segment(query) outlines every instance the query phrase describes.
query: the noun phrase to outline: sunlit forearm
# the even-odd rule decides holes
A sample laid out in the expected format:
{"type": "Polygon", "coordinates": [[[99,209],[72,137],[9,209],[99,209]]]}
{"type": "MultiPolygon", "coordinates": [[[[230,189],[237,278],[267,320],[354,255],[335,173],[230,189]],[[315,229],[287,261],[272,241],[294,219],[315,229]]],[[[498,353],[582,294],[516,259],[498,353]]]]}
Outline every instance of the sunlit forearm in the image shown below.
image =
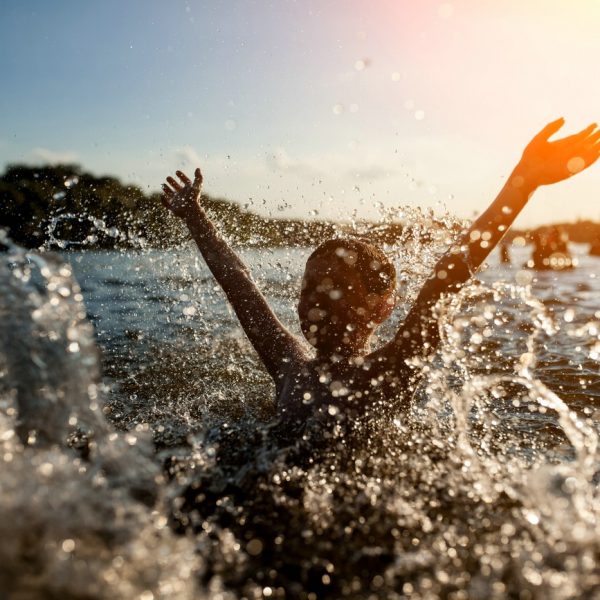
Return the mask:
{"type": "Polygon", "coordinates": [[[459,247],[467,250],[468,265],[471,271],[476,271],[505,234],[537,188],[535,178],[519,165],[515,169],[498,195],[486,211],[482,213],[458,242],[459,247]]]}
{"type": "Polygon", "coordinates": [[[221,236],[202,208],[198,205],[186,219],[188,227],[211,272],[224,291],[236,314],[245,332],[270,374],[275,378],[281,374],[282,369],[299,351],[297,342],[277,318],[268,305],[266,300],[251,278],[249,271],[241,259],[221,236]]]}

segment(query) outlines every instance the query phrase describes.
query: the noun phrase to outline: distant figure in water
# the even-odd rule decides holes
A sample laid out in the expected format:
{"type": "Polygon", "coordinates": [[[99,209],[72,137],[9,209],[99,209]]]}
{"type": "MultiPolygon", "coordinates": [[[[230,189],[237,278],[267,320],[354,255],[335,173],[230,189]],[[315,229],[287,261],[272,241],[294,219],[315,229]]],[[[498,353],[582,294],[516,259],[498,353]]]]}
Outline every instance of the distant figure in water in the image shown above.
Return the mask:
{"type": "Polygon", "coordinates": [[[179,181],[169,176],[163,189],[162,203],[186,223],[209,268],[224,291],[248,337],[275,383],[277,412],[284,421],[301,426],[310,415],[325,420],[337,415],[366,413],[376,414],[391,406],[397,411],[409,408],[413,390],[423,374],[409,363],[412,357],[430,355],[440,342],[434,306],[443,294],[455,294],[501,240],[536,188],[564,180],[594,163],[600,155],[600,131],[594,123],[577,134],[553,141],[548,139],[563,126],[563,118],[549,124],[532,139],[499,195],[489,207],[439,260],[393,339],[375,351],[369,347],[375,329],[390,316],[395,304],[396,276],[394,268],[382,250],[364,241],[343,238],[324,241],[308,258],[302,282],[298,311],[302,331],[310,347],[289,332],[272,311],[250,276],[246,266],[219,234],[201,205],[200,197],[203,178],[200,169],[196,169],[193,183],[182,171],[176,171],[179,181]]]}
{"type": "Polygon", "coordinates": [[[600,238],[596,238],[590,245],[588,253],[591,256],[600,256],[600,238]]]}
{"type": "Polygon", "coordinates": [[[531,259],[526,266],[540,270],[561,270],[574,268],[575,264],[568,247],[568,234],[561,228],[557,226],[553,226],[540,230],[534,231],[532,235],[533,250],[531,259]]]}

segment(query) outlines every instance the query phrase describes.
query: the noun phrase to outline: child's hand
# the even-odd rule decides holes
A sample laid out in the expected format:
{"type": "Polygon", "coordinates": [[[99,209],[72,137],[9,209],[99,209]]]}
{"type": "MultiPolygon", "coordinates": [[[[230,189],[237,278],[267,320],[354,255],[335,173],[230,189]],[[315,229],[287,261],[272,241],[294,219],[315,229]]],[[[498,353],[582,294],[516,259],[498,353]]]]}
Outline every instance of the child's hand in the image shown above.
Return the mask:
{"type": "Polygon", "coordinates": [[[550,137],[560,129],[564,123],[564,119],[560,118],[543,128],[526,147],[521,160],[515,171],[512,183],[518,187],[526,183],[535,186],[551,184],[564,180],[592,165],[600,157],[600,131],[595,123],[576,134],[553,141],[549,141],[550,137]]]}
{"type": "Polygon", "coordinates": [[[175,171],[183,185],[179,183],[172,177],[167,177],[168,184],[162,184],[163,193],[161,200],[164,206],[170,210],[177,216],[183,219],[190,217],[199,206],[199,199],[203,178],[200,170],[198,167],[195,171],[195,177],[193,182],[181,171],[175,171]]]}

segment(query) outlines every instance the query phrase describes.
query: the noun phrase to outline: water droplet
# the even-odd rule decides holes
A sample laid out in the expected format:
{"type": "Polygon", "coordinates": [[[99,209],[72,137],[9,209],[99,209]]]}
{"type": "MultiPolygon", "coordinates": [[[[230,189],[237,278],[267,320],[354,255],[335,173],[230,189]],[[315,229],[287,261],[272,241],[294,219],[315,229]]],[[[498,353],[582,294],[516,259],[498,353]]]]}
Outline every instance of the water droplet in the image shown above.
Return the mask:
{"type": "Polygon", "coordinates": [[[540,516],[535,513],[531,511],[527,511],[526,513],[526,517],[527,521],[533,525],[536,525],[540,523],[540,516]]]}
{"type": "Polygon", "coordinates": [[[532,282],[533,278],[533,273],[529,270],[519,270],[515,276],[515,280],[518,285],[523,286],[527,286],[532,282]]]}
{"type": "Polygon", "coordinates": [[[75,176],[70,176],[72,177],[67,177],[64,181],[64,183],[65,187],[70,188],[77,184],[79,181],[79,177],[75,176]]]}
{"type": "Polygon", "coordinates": [[[261,540],[254,538],[247,543],[246,549],[248,553],[252,556],[256,556],[260,555],[263,549],[263,544],[261,540]]]}
{"type": "Polygon", "coordinates": [[[585,160],[581,157],[576,157],[570,158],[567,164],[567,168],[570,173],[574,174],[579,172],[583,170],[586,165],[585,160]]]}
{"type": "Polygon", "coordinates": [[[41,464],[38,468],[39,473],[45,477],[49,477],[54,471],[54,466],[52,463],[46,462],[41,464]]]}

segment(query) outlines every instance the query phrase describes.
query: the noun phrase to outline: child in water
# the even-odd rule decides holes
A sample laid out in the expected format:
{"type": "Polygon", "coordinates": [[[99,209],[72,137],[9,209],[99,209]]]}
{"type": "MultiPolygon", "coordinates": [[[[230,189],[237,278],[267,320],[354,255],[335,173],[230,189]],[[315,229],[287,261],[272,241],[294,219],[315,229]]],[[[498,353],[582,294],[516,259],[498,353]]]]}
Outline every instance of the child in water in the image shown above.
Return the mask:
{"type": "Polygon", "coordinates": [[[200,203],[202,176],[200,169],[196,169],[193,183],[182,171],[177,171],[179,182],[170,176],[163,187],[162,203],[173,213],[185,221],[210,270],[225,292],[243,328],[275,383],[277,412],[285,421],[302,423],[310,415],[355,411],[367,413],[380,410],[391,401],[402,410],[408,408],[411,396],[409,390],[421,375],[408,365],[411,357],[431,354],[439,343],[438,330],[433,308],[443,294],[455,293],[470,278],[501,239],[537,188],[564,180],[594,163],[600,155],[600,131],[595,123],[576,134],[553,141],[548,139],[564,125],[562,118],[545,126],[527,146],[520,160],[497,197],[489,207],[440,259],[393,339],[382,347],[371,351],[370,342],[375,329],[389,317],[394,307],[396,279],[394,267],[379,248],[359,240],[343,238],[324,241],[308,258],[302,282],[298,312],[303,333],[313,350],[287,330],[274,314],[251,278],[246,266],[219,234],[200,203]]]}

